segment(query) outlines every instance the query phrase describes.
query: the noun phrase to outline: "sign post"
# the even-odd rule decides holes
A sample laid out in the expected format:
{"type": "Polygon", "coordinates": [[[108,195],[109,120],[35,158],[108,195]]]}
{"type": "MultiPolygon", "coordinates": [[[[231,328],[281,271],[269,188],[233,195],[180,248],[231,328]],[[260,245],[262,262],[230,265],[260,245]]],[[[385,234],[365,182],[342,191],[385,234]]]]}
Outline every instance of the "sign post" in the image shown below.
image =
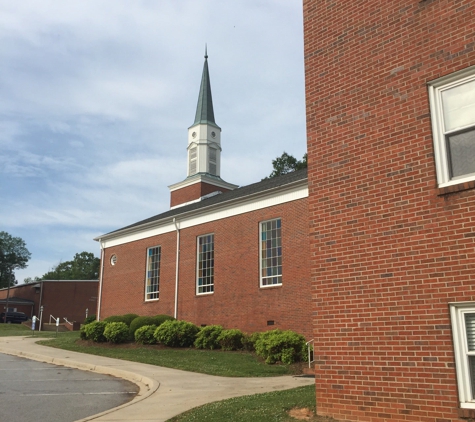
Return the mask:
{"type": "Polygon", "coordinates": [[[35,335],[35,327],[37,318],[38,317],[34,316],[32,318],[32,323],[31,328],[33,332],[33,335],[35,335]]]}

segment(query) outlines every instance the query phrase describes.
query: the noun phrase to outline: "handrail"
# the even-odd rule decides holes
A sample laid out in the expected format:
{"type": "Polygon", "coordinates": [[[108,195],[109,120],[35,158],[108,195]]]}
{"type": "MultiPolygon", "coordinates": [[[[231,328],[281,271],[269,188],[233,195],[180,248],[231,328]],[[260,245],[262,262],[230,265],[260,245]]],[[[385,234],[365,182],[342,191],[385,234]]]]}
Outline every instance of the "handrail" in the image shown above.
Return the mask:
{"type": "Polygon", "coordinates": [[[52,315],[50,315],[49,320],[49,324],[51,324],[51,319],[52,319],[56,322],[54,323],[59,322],[60,318],[58,318],[60,317],[56,318],[52,315]]]}
{"type": "Polygon", "coordinates": [[[314,345],[314,339],[307,341],[306,344],[308,351],[308,358],[309,368],[311,368],[311,363],[315,362],[314,361],[313,358],[311,361],[311,348],[310,343],[312,343],[312,349],[314,345]]]}
{"type": "Polygon", "coordinates": [[[64,321],[70,325],[73,326],[73,323],[69,321],[68,320],[66,317],[63,317],[64,321]]]}

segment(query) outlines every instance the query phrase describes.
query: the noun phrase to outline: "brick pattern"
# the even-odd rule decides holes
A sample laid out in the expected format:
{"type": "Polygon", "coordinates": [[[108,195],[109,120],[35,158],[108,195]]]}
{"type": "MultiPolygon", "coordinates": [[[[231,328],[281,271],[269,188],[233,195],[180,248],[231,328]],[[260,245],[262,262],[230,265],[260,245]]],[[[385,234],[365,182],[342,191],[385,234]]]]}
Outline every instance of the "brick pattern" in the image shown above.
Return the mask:
{"type": "Polygon", "coordinates": [[[201,197],[214,192],[219,191],[223,193],[230,190],[225,188],[220,187],[207,183],[203,182],[199,182],[171,192],[170,202],[170,206],[172,207],[192,201],[201,198],[201,197]]]}
{"type": "MultiPolygon", "coordinates": [[[[248,333],[277,328],[294,330],[310,338],[312,334],[311,317],[311,293],[309,268],[308,223],[307,199],[296,201],[180,230],[180,249],[178,318],[200,325],[220,324],[227,328],[238,328],[248,333]],[[283,285],[278,287],[259,289],[259,222],[278,217],[282,218],[283,236],[283,285]],[[214,294],[196,295],[196,237],[214,232],[215,257],[214,294]],[[272,320],[275,325],[266,325],[272,320]]],[[[110,315],[132,312],[142,315],[174,314],[176,243],[176,233],[173,232],[106,249],[103,286],[101,319],[110,315]],[[144,302],[144,291],[146,256],[147,247],[161,245],[162,257],[161,266],[160,297],[158,301],[144,302]],[[115,266],[110,265],[111,254],[117,254],[117,262],[115,266]]]]}
{"type": "MultiPolygon", "coordinates": [[[[89,309],[89,315],[93,315],[96,311],[97,306],[98,288],[98,282],[93,282],[55,281],[53,282],[43,281],[43,287],[42,298],[40,288],[33,287],[39,283],[16,286],[10,289],[10,297],[14,296],[20,298],[33,301],[35,306],[23,305],[11,305],[17,307],[19,312],[23,312],[30,317],[34,315],[39,316],[39,307],[43,304],[43,322],[48,322],[50,315],[61,318],[61,323],[65,317],[71,322],[76,321],[82,323],[85,318],[86,309],[89,309]]],[[[7,290],[1,290],[0,295],[0,299],[6,299],[7,290]]]]}
{"type": "Polygon", "coordinates": [[[310,250],[316,348],[316,391],[318,413],[349,421],[432,421],[444,422],[460,420],[448,302],[475,301],[475,192],[473,184],[441,191],[437,188],[428,97],[427,82],[475,64],[475,0],[371,0],[350,3],[345,0],[303,0],[309,177],[310,250]]]}

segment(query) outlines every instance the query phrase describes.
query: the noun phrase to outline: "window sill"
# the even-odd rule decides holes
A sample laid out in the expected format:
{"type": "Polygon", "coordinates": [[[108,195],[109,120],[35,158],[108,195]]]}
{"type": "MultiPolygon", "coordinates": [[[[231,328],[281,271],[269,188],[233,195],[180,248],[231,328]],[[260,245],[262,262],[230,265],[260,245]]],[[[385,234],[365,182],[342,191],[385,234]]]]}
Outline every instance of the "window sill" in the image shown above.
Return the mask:
{"type": "Polygon", "coordinates": [[[441,196],[453,193],[461,192],[466,190],[475,189],[475,180],[471,180],[473,181],[469,181],[444,187],[438,188],[438,196],[441,196]]]}
{"type": "Polygon", "coordinates": [[[144,303],[158,302],[159,300],[159,298],[155,299],[149,299],[144,301],[144,303]]]}
{"type": "Polygon", "coordinates": [[[213,292],[200,293],[196,293],[196,297],[198,297],[209,296],[214,294],[214,290],[213,292]]]}
{"type": "Polygon", "coordinates": [[[266,289],[277,288],[282,287],[282,283],[280,284],[271,285],[263,286],[261,284],[260,289],[266,289]]]}

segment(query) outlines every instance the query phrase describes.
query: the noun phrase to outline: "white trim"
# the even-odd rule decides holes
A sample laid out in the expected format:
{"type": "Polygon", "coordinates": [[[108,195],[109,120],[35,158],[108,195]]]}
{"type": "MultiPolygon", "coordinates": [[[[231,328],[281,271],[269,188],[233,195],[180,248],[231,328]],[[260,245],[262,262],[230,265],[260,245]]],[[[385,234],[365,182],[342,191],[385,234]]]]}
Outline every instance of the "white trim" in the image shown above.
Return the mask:
{"type": "MultiPolygon", "coordinates": [[[[429,99],[433,140],[434,152],[436,169],[437,181],[439,187],[445,187],[475,180],[475,173],[468,174],[458,177],[451,178],[449,170],[448,154],[445,136],[449,132],[445,130],[441,95],[443,91],[468,82],[475,80],[475,65],[471,67],[437,79],[428,83],[429,99]]],[[[473,127],[472,124],[467,127],[473,127]]],[[[463,129],[459,127],[457,130],[463,129]]]]}
{"type": "MultiPolygon", "coordinates": [[[[471,391],[470,369],[468,359],[467,337],[466,335],[464,314],[468,312],[475,313],[475,302],[454,303],[449,304],[450,310],[455,360],[455,365],[460,405],[460,408],[475,409],[475,399],[473,399],[475,392],[471,391]]],[[[471,352],[470,355],[475,355],[475,352],[471,352]]]]}
{"type": "MultiPolygon", "coordinates": [[[[275,189],[242,198],[238,198],[233,201],[225,202],[174,216],[176,218],[180,217],[180,230],[218,220],[278,205],[308,197],[308,190],[307,181],[305,178],[303,187],[301,182],[296,186],[286,186],[279,190],[275,189]]],[[[173,217],[155,221],[106,235],[100,237],[105,248],[124,244],[175,231],[175,227],[173,221],[173,217]]]]}
{"type": "Polygon", "coordinates": [[[214,264],[213,267],[213,291],[209,292],[199,292],[198,280],[199,278],[199,239],[208,236],[213,236],[213,254],[214,252],[214,247],[215,243],[214,238],[214,232],[211,232],[206,234],[200,235],[196,237],[196,249],[195,253],[196,259],[195,280],[195,295],[200,296],[214,294],[214,264]]]}
{"type": "Polygon", "coordinates": [[[217,187],[225,188],[231,190],[233,190],[239,187],[239,185],[235,185],[224,181],[217,176],[211,177],[205,173],[195,173],[186,179],[182,181],[168,186],[171,193],[175,191],[201,182],[213,185],[217,187]]]}
{"type": "Polygon", "coordinates": [[[160,292],[161,270],[161,245],[157,245],[155,246],[147,247],[146,252],[146,262],[144,294],[144,301],[149,302],[158,301],[160,296],[160,292]],[[151,256],[148,252],[152,249],[157,249],[155,248],[159,248],[159,256],[160,258],[158,262],[159,271],[157,288],[159,290],[152,292],[147,292],[147,289],[149,281],[149,277],[148,275],[150,262],[149,261],[151,256]],[[147,298],[147,296],[152,294],[157,294],[158,298],[147,298]]]}

